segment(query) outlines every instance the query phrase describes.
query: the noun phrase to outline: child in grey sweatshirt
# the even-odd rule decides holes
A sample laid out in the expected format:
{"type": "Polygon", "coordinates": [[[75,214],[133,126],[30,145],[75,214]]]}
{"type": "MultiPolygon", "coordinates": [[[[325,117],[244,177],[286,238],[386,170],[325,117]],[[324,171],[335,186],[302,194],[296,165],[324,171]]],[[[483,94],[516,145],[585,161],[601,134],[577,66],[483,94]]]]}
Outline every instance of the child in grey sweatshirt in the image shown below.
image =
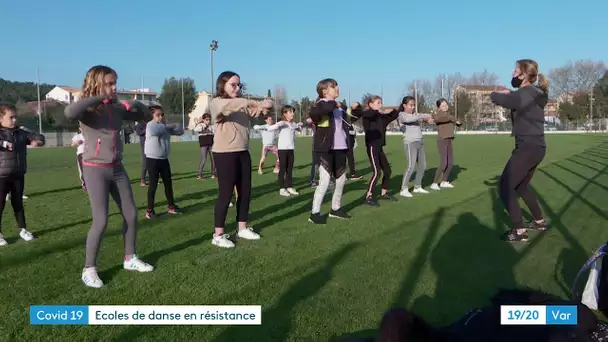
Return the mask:
{"type": "Polygon", "coordinates": [[[429,193],[422,188],[422,180],[426,167],[426,159],[423,142],[423,136],[421,126],[421,121],[427,121],[432,120],[431,114],[414,114],[415,106],[415,98],[411,96],[407,96],[403,98],[398,119],[404,134],[404,148],[408,162],[408,166],[404,173],[400,195],[404,197],[413,197],[409,190],[409,182],[415,170],[416,172],[415,185],[413,191],[415,193],[429,193]]]}
{"type": "Polygon", "coordinates": [[[87,187],[92,213],[92,225],[87,237],[86,246],[86,259],[81,278],[86,286],[97,288],[105,286],[97,272],[97,258],[101,241],[108,221],[109,201],[110,195],[118,206],[123,217],[124,254],[123,269],[141,272],[152,272],[154,267],[138,258],[135,252],[135,246],[137,223],[137,211],[130,181],[122,163],[123,141],[120,137],[123,120],[136,121],[148,121],[150,117],[149,108],[138,101],[125,101],[119,102],[116,98],[116,71],[106,66],[95,66],[90,68],[85,77],[81,99],[65,107],[65,116],[71,120],[78,120],[84,137],[83,166],[83,175],[87,187]]]}
{"type": "Polygon", "coordinates": [[[183,211],[174,203],[170,164],[168,158],[170,151],[170,139],[171,135],[183,135],[184,131],[180,124],[165,124],[164,117],[164,112],[161,106],[152,106],[149,108],[154,118],[146,125],[146,137],[144,150],[146,157],[146,163],[150,178],[147,196],[147,205],[146,218],[151,219],[156,215],[154,208],[154,201],[159,179],[162,178],[165,190],[165,194],[167,201],[169,214],[179,214],[183,211]]]}

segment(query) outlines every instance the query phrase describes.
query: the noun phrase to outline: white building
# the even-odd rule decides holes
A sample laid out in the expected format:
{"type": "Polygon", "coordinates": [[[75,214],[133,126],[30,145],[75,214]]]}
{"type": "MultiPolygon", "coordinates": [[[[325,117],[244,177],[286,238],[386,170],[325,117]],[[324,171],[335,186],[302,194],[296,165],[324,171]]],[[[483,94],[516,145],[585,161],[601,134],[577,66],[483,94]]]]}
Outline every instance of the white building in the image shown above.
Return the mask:
{"type": "Polygon", "coordinates": [[[192,112],[188,113],[189,122],[187,128],[189,130],[193,130],[195,126],[197,120],[199,120],[205,113],[209,113],[209,105],[211,98],[210,94],[206,91],[202,91],[198,93],[194,108],[192,112]]]}
{"type": "Polygon", "coordinates": [[[80,88],[76,88],[65,86],[57,86],[44,96],[48,100],[54,100],[60,102],[69,104],[75,102],[81,90],[80,88]]]}

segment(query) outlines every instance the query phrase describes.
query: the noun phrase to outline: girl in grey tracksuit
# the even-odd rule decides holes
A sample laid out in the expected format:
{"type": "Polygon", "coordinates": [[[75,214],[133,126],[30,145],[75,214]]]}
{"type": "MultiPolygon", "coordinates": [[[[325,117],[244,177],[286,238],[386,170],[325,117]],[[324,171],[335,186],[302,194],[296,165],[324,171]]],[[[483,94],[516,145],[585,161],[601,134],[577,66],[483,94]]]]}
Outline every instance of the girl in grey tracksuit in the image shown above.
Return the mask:
{"type": "Polygon", "coordinates": [[[135,253],[135,246],[137,222],[137,212],[129,178],[122,164],[123,141],[120,136],[123,120],[149,121],[151,117],[148,107],[137,101],[117,101],[115,96],[116,92],[116,72],[107,66],[95,66],[90,69],[85,78],[82,99],[66,107],[65,114],[68,119],[80,121],[80,126],[85,139],[83,157],[83,173],[89,196],[92,212],[92,225],[86,240],[86,259],[81,280],[89,287],[99,288],[104,285],[97,273],[97,257],[102,237],[108,221],[109,197],[111,196],[120,210],[123,217],[123,230],[125,253],[123,265],[124,269],[142,272],[149,272],[153,270],[152,266],[140,260],[135,253]]]}
{"type": "Polygon", "coordinates": [[[415,185],[413,191],[415,193],[429,193],[422,188],[422,180],[426,167],[426,158],[424,148],[422,131],[421,126],[422,121],[432,120],[431,114],[424,114],[414,113],[415,105],[415,98],[411,96],[405,96],[402,102],[398,119],[404,134],[404,148],[408,162],[408,166],[404,173],[400,195],[404,197],[413,197],[409,190],[409,182],[415,170],[416,172],[415,185]]]}

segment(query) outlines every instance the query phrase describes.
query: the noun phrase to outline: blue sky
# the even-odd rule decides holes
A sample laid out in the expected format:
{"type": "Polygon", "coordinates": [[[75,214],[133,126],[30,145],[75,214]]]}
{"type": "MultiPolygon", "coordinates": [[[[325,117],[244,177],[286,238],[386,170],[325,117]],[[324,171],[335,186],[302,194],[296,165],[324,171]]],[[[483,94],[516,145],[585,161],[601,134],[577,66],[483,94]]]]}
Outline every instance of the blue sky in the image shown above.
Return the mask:
{"type": "Polygon", "coordinates": [[[11,80],[36,80],[36,67],[40,67],[41,82],[79,87],[87,68],[97,64],[108,64],[119,73],[119,88],[138,88],[144,76],[144,86],[160,91],[164,77],[194,77],[198,90],[210,88],[209,44],[212,39],[220,41],[215,56],[215,74],[228,69],[238,72],[252,93],[263,94],[278,83],[286,87],[289,97],[314,96],[316,83],[322,78],[331,77],[338,79],[344,99],[350,91],[352,100],[358,100],[363,93],[383,93],[387,105],[394,104],[403,96],[407,82],[419,78],[432,78],[440,73],[460,72],[464,75],[487,69],[498,74],[502,83],[508,84],[515,59],[535,58],[544,72],[569,60],[588,59],[608,61],[605,19],[608,8],[607,0],[464,1],[432,0],[423,1],[389,0],[371,2],[358,0],[310,1],[263,0],[259,1],[177,0],[118,1],[114,0],[94,1],[58,0],[54,2],[36,0],[32,1],[4,1],[0,23],[3,47],[0,57],[0,77],[11,80]]]}

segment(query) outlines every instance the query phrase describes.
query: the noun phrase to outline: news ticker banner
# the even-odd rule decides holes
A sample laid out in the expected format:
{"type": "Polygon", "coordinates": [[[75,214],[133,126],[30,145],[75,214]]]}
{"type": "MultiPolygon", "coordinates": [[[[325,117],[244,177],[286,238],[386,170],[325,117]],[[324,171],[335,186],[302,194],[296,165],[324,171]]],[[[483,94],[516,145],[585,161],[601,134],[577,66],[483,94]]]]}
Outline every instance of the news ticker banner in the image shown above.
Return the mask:
{"type": "Polygon", "coordinates": [[[235,306],[174,306],[170,305],[154,306],[123,306],[115,305],[93,306],[82,305],[76,306],[44,305],[30,306],[30,325],[37,325],[261,325],[261,305],[235,306]]]}
{"type": "Polygon", "coordinates": [[[501,325],[576,325],[578,320],[577,313],[578,309],[576,305],[559,306],[543,305],[519,306],[521,305],[503,305],[501,308],[501,325]]]}

